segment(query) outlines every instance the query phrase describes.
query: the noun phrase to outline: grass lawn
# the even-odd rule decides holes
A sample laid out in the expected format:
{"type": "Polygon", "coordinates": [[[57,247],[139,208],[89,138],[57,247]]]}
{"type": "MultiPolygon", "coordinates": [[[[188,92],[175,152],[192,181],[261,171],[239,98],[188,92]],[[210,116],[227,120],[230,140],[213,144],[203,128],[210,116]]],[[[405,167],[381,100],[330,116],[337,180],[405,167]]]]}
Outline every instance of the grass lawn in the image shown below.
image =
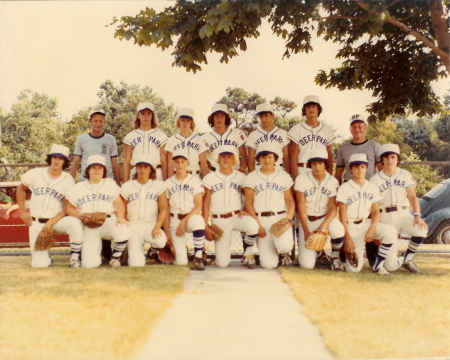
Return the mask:
{"type": "Polygon", "coordinates": [[[184,282],[189,272],[189,267],[171,266],[147,266],[140,268],[121,267],[117,268],[102,267],[95,269],[68,269],[68,255],[53,256],[53,265],[46,269],[31,269],[29,256],[1,256],[0,261],[0,359],[124,359],[132,357],[144,344],[152,328],[178,293],[182,291],[184,282]]]}
{"type": "Polygon", "coordinates": [[[283,279],[289,284],[295,295],[304,306],[305,313],[317,326],[322,333],[327,347],[340,359],[441,357],[450,355],[450,257],[443,255],[416,255],[414,260],[422,272],[416,275],[410,274],[403,269],[393,272],[391,277],[381,277],[372,274],[367,266],[360,274],[337,273],[326,270],[308,270],[296,268],[280,268],[283,279]]]}

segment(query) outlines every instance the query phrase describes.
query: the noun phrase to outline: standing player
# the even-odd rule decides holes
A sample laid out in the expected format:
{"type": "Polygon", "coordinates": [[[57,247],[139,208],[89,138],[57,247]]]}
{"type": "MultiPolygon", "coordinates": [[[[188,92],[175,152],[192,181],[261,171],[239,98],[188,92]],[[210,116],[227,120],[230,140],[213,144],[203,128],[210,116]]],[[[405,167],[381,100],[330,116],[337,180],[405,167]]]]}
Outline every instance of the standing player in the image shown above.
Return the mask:
{"type": "Polygon", "coordinates": [[[339,185],[336,179],[325,171],[329,166],[328,159],[329,154],[325,148],[321,149],[311,149],[306,168],[311,168],[311,171],[299,175],[296,179],[295,184],[297,212],[303,231],[299,231],[299,262],[301,267],[310,269],[314,268],[316,260],[318,256],[317,252],[305,248],[305,240],[313,230],[328,231],[331,237],[331,241],[332,251],[331,255],[332,261],[331,265],[333,271],[342,271],[343,267],[339,259],[339,254],[344,242],[345,229],[336,217],[336,196],[339,185]]]}
{"type": "Polygon", "coordinates": [[[293,126],[288,133],[288,137],[291,141],[290,146],[291,172],[293,179],[297,179],[297,175],[309,171],[306,166],[312,149],[326,149],[327,153],[328,166],[326,170],[331,174],[333,167],[333,160],[331,150],[331,145],[336,138],[335,131],[329,126],[319,122],[318,118],[322,112],[319,97],[313,95],[303,98],[302,116],[306,116],[306,121],[293,126]]]}
{"type": "Polygon", "coordinates": [[[203,184],[205,188],[205,194],[203,200],[203,216],[205,220],[206,226],[205,232],[207,240],[215,240],[215,234],[212,232],[208,223],[210,212],[212,217],[212,224],[216,225],[224,231],[219,241],[215,241],[216,262],[219,267],[227,267],[231,259],[230,245],[231,245],[232,230],[247,233],[243,242],[244,250],[244,255],[242,261],[249,269],[255,269],[255,262],[253,254],[253,248],[259,229],[259,224],[242,209],[241,187],[245,179],[245,175],[233,169],[237,161],[233,147],[229,146],[224,146],[218,149],[219,156],[218,161],[220,169],[210,173],[203,179],[203,184]]]}
{"type": "MultiPolygon", "coordinates": [[[[385,261],[392,245],[396,241],[397,235],[395,228],[391,225],[380,223],[379,202],[382,198],[378,189],[374,184],[369,182],[365,177],[367,172],[368,160],[365,154],[354,154],[350,157],[349,168],[352,175],[352,179],[341,185],[337,194],[337,198],[340,219],[345,229],[344,251],[349,254],[355,251],[359,259],[357,267],[352,267],[347,259],[347,271],[354,272],[359,272],[363,265],[364,242],[372,242],[376,239],[382,240],[372,270],[377,275],[391,275],[384,267],[392,267],[390,261],[385,261]]],[[[393,263],[397,263],[396,257],[393,263]]]]}
{"type": "Polygon", "coordinates": [[[295,201],[292,194],[292,185],[294,184],[290,175],[279,167],[275,165],[278,159],[277,149],[273,143],[269,142],[263,142],[258,148],[256,159],[261,164],[261,168],[248,174],[244,182],[245,196],[245,210],[259,223],[259,229],[257,243],[259,251],[261,266],[265,268],[276,268],[281,259],[281,266],[289,266],[292,264],[289,254],[293,247],[293,232],[289,229],[279,237],[276,237],[269,232],[272,225],[285,217],[292,224],[294,223],[293,218],[295,211],[295,201]]]}
{"type": "Polygon", "coordinates": [[[249,136],[247,140],[246,145],[248,152],[248,169],[250,173],[261,166],[255,162],[255,156],[259,151],[259,147],[264,143],[268,143],[272,144],[272,149],[274,149],[277,156],[276,166],[284,166],[284,170],[290,174],[290,163],[288,147],[289,141],[286,131],[274,125],[274,114],[272,106],[269,102],[257,105],[256,110],[256,114],[259,118],[261,125],[256,128],[249,136]]]}
{"type": "Polygon", "coordinates": [[[179,132],[179,133],[169,138],[164,149],[167,154],[168,172],[168,177],[174,176],[174,168],[172,158],[173,152],[179,149],[183,150],[188,154],[189,160],[189,165],[187,171],[189,174],[193,174],[200,178],[200,169],[204,177],[210,171],[207,164],[206,155],[207,149],[202,139],[198,134],[194,133],[195,126],[194,119],[194,110],[187,108],[181,108],[177,118],[175,121],[175,125],[179,132]]]}
{"type": "Polygon", "coordinates": [[[29,237],[31,254],[32,258],[31,267],[47,267],[52,263],[48,251],[35,251],[34,248],[39,232],[48,233],[53,227],[54,233],[68,233],[71,247],[70,267],[79,267],[79,258],[81,246],[83,239],[83,232],[81,224],[75,219],[68,217],[65,209],[66,195],[71,188],[73,188],[75,181],[68,173],[63,171],[69,167],[69,149],[61,145],[53,145],[46,159],[47,168],[37,168],[30,170],[23,175],[17,190],[17,201],[19,208],[21,218],[29,228],[29,237]],[[32,193],[30,204],[30,213],[27,212],[25,204],[26,194],[30,189],[32,193]]]}
{"type": "Polygon", "coordinates": [[[166,180],[167,190],[167,196],[169,200],[170,217],[168,218],[170,237],[172,239],[176,254],[175,264],[182,265],[186,265],[188,261],[186,249],[186,243],[189,238],[188,233],[192,233],[194,245],[194,265],[196,270],[205,270],[202,259],[205,242],[205,222],[203,218],[200,214],[202,209],[202,199],[204,191],[201,181],[198,177],[187,173],[187,168],[189,164],[188,156],[185,151],[181,149],[174,151],[172,158],[176,172],[176,174],[166,180]]]}
{"type": "Polygon", "coordinates": [[[100,155],[91,155],[87,161],[87,165],[84,176],[86,180],[78,183],[71,189],[67,196],[68,200],[67,209],[68,214],[82,221],[89,213],[103,212],[107,214],[107,219],[100,227],[92,228],[84,225],[83,232],[82,259],[82,266],[86,268],[91,268],[100,266],[101,262],[101,239],[113,240],[113,252],[110,266],[117,267],[121,266],[120,258],[127,244],[131,232],[128,221],[125,218],[125,207],[120,195],[120,188],[112,179],[106,178],[106,169],[104,157],[100,155]],[[114,212],[115,207],[117,210],[117,217],[114,212]]]}
{"type": "Polygon", "coordinates": [[[151,156],[152,164],[155,164],[157,173],[157,179],[162,180],[167,179],[167,166],[166,155],[164,151],[164,147],[167,141],[167,136],[157,128],[158,124],[156,113],[154,111],[154,105],[148,102],[138,104],[136,117],[134,123],[134,130],[126,135],[124,139],[124,157],[122,178],[124,183],[130,179],[131,160],[139,154],[146,154],[151,156]]]}
{"type": "Polygon", "coordinates": [[[230,128],[231,120],[227,106],[224,104],[217,103],[213,106],[211,115],[208,116],[208,123],[214,130],[202,136],[205,146],[209,149],[206,155],[212,171],[214,171],[219,168],[217,160],[218,159],[218,155],[217,151],[219,147],[226,145],[231,146],[235,149],[235,153],[238,157],[238,161],[234,167],[238,171],[245,173],[247,166],[247,153],[244,145],[246,141],[246,137],[243,131],[235,128],[230,128]],[[241,162],[239,162],[239,155],[241,158],[241,162]]]}
{"type": "MultiPolygon", "coordinates": [[[[385,144],[381,146],[381,158],[383,165],[383,170],[371,177],[370,181],[376,185],[382,194],[382,199],[380,202],[380,221],[384,223],[393,225],[397,231],[412,235],[403,262],[402,266],[411,273],[418,273],[420,272],[416,265],[412,260],[417,250],[427,235],[428,229],[426,224],[421,218],[420,208],[415,189],[416,182],[412,176],[408,171],[398,168],[398,165],[401,160],[399,146],[395,144],[385,144]],[[409,206],[413,208],[414,216],[409,211],[409,206]]],[[[397,244],[395,242],[388,257],[389,259],[397,256],[397,244]]],[[[389,268],[386,266],[387,270],[393,271],[397,268],[389,268]]]]}
{"type": "Polygon", "coordinates": [[[131,234],[128,244],[128,249],[129,257],[128,262],[129,266],[145,266],[145,256],[143,252],[143,247],[145,243],[151,244],[151,249],[149,253],[151,259],[155,259],[158,251],[165,246],[167,239],[165,232],[161,230],[165,220],[169,214],[168,209],[168,203],[166,195],[166,185],[163,181],[156,180],[156,171],[150,162],[148,155],[140,154],[132,163],[137,169],[133,179],[122,185],[121,194],[127,211],[128,219],[131,225],[131,234]]]}

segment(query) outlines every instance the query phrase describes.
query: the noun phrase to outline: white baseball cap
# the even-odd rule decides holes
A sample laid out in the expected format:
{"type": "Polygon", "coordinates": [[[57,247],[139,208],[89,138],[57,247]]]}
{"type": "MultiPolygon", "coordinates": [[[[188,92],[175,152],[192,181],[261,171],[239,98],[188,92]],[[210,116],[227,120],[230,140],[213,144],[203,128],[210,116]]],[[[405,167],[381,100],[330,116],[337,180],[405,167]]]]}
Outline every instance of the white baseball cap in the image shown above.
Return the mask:
{"type": "Polygon", "coordinates": [[[225,104],[217,103],[212,107],[212,113],[210,114],[216,114],[214,113],[221,112],[226,114],[230,114],[229,113],[228,107],[225,104]]]}
{"type": "Polygon", "coordinates": [[[320,101],[318,96],[312,95],[308,95],[310,96],[306,96],[303,100],[303,105],[305,105],[309,103],[315,103],[319,105],[320,105],[320,101]]]}
{"type": "Polygon", "coordinates": [[[398,145],[397,144],[393,144],[387,143],[389,144],[383,144],[381,147],[381,155],[395,154],[400,155],[400,149],[398,145]]]}
{"type": "Polygon", "coordinates": [[[322,161],[324,162],[328,160],[328,153],[326,149],[311,149],[309,157],[309,161],[311,162],[316,161],[322,161]]]}
{"type": "Polygon", "coordinates": [[[138,165],[139,164],[144,164],[154,167],[152,168],[156,168],[156,165],[152,163],[152,158],[151,156],[147,154],[139,153],[138,155],[134,156],[132,160],[131,161],[131,165],[134,166],[138,165]]]}
{"type": "Polygon", "coordinates": [[[148,102],[143,102],[145,103],[139,103],[137,107],[137,113],[138,113],[146,109],[148,109],[152,111],[153,113],[154,109],[154,105],[152,103],[148,102]]]}
{"type": "Polygon", "coordinates": [[[273,113],[273,108],[271,104],[269,103],[263,103],[258,105],[257,104],[256,111],[256,115],[259,115],[270,112],[271,113],[273,113]]]}
{"type": "Polygon", "coordinates": [[[106,166],[105,158],[103,156],[99,155],[90,155],[88,158],[87,162],[86,167],[88,167],[92,165],[101,165],[106,166]]]}
{"type": "Polygon", "coordinates": [[[260,145],[259,144],[257,151],[257,156],[271,153],[275,154],[277,153],[274,145],[270,142],[265,142],[260,145]]]}
{"type": "Polygon", "coordinates": [[[368,124],[368,123],[364,116],[365,115],[359,114],[355,114],[350,117],[350,125],[354,124],[353,123],[353,122],[357,121],[364,122],[367,126],[368,124]]]}
{"type": "Polygon", "coordinates": [[[236,148],[232,146],[228,145],[224,145],[220,147],[219,146],[218,153],[220,155],[226,155],[224,154],[232,155],[236,155],[236,148]]]}
{"type": "Polygon", "coordinates": [[[59,156],[64,158],[67,159],[69,158],[69,152],[70,152],[68,147],[62,145],[58,145],[54,144],[55,145],[52,145],[51,149],[48,155],[53,156],[59,156]]]}
{"type": "Polygon", "coordinates": [[[186,118],[192,120],[194,119],[194,110],[189,108],[182,108],[179,110],[178,117],[179,118],[186,118]]]}
{"type": "Polygon", "coordinates": [[[187,150],[183,149],[176,149],[172,154],[172,159],[174,159],[178,157],[182,157],[189,161],[188,154],[187,155],[187,150]]]}
{"type": "Polygon", "coordinates": [[[349,165],[353,165],[364,164],[368,165],[368,162],[366,154],[353,154],[350,156],[349,165]]]}
{"type": "Polygon", "coordinates": [[[98,113],[101,114],[105,115],[106,117],[106,113],[102,108],[96,107],[90,111],[89,114],[89,118],[94,114],[98,113]]]}

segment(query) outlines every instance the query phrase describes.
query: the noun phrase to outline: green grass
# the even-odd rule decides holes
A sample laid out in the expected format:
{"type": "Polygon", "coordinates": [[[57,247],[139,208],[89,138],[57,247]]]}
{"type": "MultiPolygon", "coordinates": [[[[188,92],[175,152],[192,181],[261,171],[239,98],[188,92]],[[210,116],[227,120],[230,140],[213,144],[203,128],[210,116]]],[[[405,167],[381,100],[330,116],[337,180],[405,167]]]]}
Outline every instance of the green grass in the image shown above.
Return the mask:
{"type": "Polygon", "coordinates": [[[389,277],[376,276],[366,267],[358,274],[332,272],[328,270],[307,270],[295,268],[280,268],[283,279],[289,284],[295,295],[304,306],[305,313],[317,326],[322,333],[327,347],[340,359],[441,357],[450,355],[450,257],[434,255],[416,255],[414,260],[422,272],[416,275],[410,274],[403,269],[398,270],[389,277]]]}
{"type": "Polygon", "coordinates": [[[143,345],[147,339],[151,330],[177,294],[183,290],[183,284],[189,272],[189,267],[171,266],[147,266],[140,268],[121,267],[117,268],[102,267],[95,269],[68,269],[68,255],[53,256],[53,265],[45,269],[31,269],[29,256],[3,256],[0,260],[1,281],[0,286],[0,359],[124,359],[132,357],[143,345]]]}

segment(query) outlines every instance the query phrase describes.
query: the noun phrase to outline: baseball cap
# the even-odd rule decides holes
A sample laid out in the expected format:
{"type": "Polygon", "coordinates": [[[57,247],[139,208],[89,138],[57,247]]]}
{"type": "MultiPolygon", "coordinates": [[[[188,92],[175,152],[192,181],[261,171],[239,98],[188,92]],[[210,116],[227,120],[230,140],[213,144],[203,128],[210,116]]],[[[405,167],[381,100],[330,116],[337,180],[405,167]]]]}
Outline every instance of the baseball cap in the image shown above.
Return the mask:
{"type": "Polygon", "coordinates": [[[89,118],[93,115],[97,113],[98,113],[102,114],[106,116],[106,112],[101,108],[100,107],[96,107],[90,111],[89,114],[89,118]]]}
{"type": "Polygon", "coordinates": [[[139,103],[137,107],[137,113],[146,109],[148,109],[152,111],[153,113],[154,109],[154,105],[152,103],[148,102],[142,102],[144,103],[139,103]]]}
{"type": "Polygon", "coordinates": [[[189,108],[182,108],[179,110],[178,117],[179,118],[183,118],[193,120],[194,116],[194,110],[189,108]]]}
{"type": "Polygon", "coordinates": [[[217,103],[212,107],[212,113],[210,114],[214,114],[220,112],[221,112],[225,114],[229,114],[229,112],[228,108],[225,104],[217,103]]]}
{"type": "Polygon", "coordinates": [[[133,157],[133,158],[131,161],[131,165],[134,166],[138,165],[139,164],[145,164],[151,166],[155,168],[156,167],[153,163],[152,165],[152,158],[147,154],[143,154],[141,153],[137,155],[133,157]]]}
{"type": "Polygon", "coordinates": [[[236,155],[235,152],[235,147],[227,145],[219,147],[218,152],[219,155],[236,155]]]}
{"type": "Polygon", "coordinates": [[[320,101],[318,96],[312,95],[308,95],[310,96],[306,96],[303,100],[303,105],[305,105],[311,103],[315,103],[319,105],[320,105],[320,101]]]}
{"type": "Polygon", "coordinates": [[[368,165],[368,162],[366,154],[354,154],[350,156],[349,165],[353,165],[364,164],[368,165]]]}
{"type": "Polygon", "coordinates": [[[53,145],[52,145],[51,149],[48,155],[53,156],[59,156],[64,158],[67,159],[69,158],[69,148],[65,146],[61,145],[57,145],[55,144],[53,145]]]}
{"type": "Polygon", "coordinates": [[[328,157],[328,153],[326,149],[311,149],[309,159],[310,162],[317,161],[323,161],[323,162],[327,161],[328,157]]]}
{"type": "Polygon", "coordinates": [[[172,159],[176,159],[178,157],[182,157],[186,159],[186,160],[190,160],[188,158],[187,151],[183,149],[176,149],[172,154],[172,159]]]}
{"type": "Polygon", "coordinates": [[[92,165],[101,165],[106,166],[105,159],[103,156],[99,155],[90,155],[88,158],[87,162],[86,167],[88,167],[92,165]]]}
{"type": "Polygon", "coordinates": [[[350,117],[350,125],[354,124],[353,123],[353,122],[357,121],[364,122],[367,126],[368,124],[368,123],[364,116],[365,115],[359,114],[355,114],[350,117]]]}
{"type": "Polygon", "coordinates": [[[272,143],[268,142],[263,142],[258,148],[257,154],[258,156],[261,155],[269,154],[271,153],[276,154],[275,146],[272,143]]]}
{"type": "Polygon", "coordinates": [[[273,108],[271,104],[269,103],[264,103],[257,105],[256,110],[256,115],[260,115],[266,113],[273,113],[273,108]]]}
{"type": "Polygon", "coordinates": [[[381,155],[395,154],[400,155],[400,150],[398,145],[397,144],[393,144],[387,143],[389,144],[383,144],[381,147],[381,155]]]}

